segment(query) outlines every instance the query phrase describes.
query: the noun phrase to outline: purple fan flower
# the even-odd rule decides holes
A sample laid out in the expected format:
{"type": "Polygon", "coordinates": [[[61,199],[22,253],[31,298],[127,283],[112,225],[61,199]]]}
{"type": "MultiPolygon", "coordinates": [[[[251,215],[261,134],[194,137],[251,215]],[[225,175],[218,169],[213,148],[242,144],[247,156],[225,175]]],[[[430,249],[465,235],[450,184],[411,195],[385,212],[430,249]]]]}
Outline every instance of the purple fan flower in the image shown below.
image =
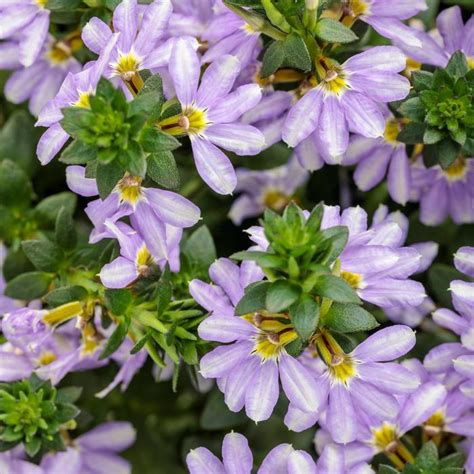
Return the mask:
{"type": "Polygon", "coordinates": [[[131,446],[135,442],[136,433],[131,424],[127,422],[120,422],[116,421],[102,424],[75,439],[72,446],[67,448],[66,452],[60,452],[45,455],[40,463],[45,473],[54,474],[66,473],[71,474],[96,474],[100,472],[107,472],[117,474],[131,474],[131,464],[117,454],[131,446]]]}
{"type": "Polygon", "coordinates": [[[459,50],[463,52],[466,56],[469,64],[474,65],[474,18],[472,15],[465,25],[464,23],[460,6],[453,6],[442,11],[438,16],[436,22],[440,38],[419,30],[416,34],[421,43],[421,47],[411,46],[396,39],[395,43],[411,58],[423,64],[428,64],[441,67],[445,67],[453,53],[459,50]]]}
{"type": "Polygon", "coordinates": [[[401,397],[395,413],[382,420],[373,418],[369,415],[365,417],[365,423],[360,425],[357,435],[357,441],[346,445],[343,450],[346,457],[360,462],[369,461],[378,453],[384,453],[399,470],[408,462],[413,463],[414,459],[411,453],[400,439],[407,432],[427,421],[444,403],[447,393],[442,384],[434,382],[428,382],[421,385],[419,389],[407,397],[401,397]]]}
{"type": "Polygon", "coordinates": [[[299,165],[296,159],[291,159],[289,163],[276,168],[261,171],[257,171],[245,169],[237,169],[236,171],[238,182],[235,190],[241,194],[233,203],[229,213],[229,218],[233,221],[235,225],[240,225],[244,219],[261,215],[266,208],[270,208],[280,213],[293,198],[297,189],[301,186],[308,180],[309,176],[308,172],[299,165]]]}
{"type": "Polygon", "coordinates": [[[349,143],[349,131],[370,138],[378,138],[383,136],[385,128],[385,120],[380,106],[385,103],[402,99],[407,96],[410,86],[409,81],[397,73],[405,69],[406,61],[404,54],[395,47],[387,46],[378,46],[353,56],[340,66],[328,58],[318,62],[317,71],[322,80],[317,86],[309,90],[289,112],[283,130],[283,140],[293,148],[314,132],[319,149],[325,159],[333,163],[340,163],[349,143]]]}
{"type": "Polygon", "coordinates": [[[121,226],[122,228],[110,221],[106,221],[105,226],[118,241],[120,245],[120,256],[111,262],[102,267],[99,276],[104,286],[108,288],[123,288],[131,284],[141,276],[145,276],[149,274],[151,267],[154,263],[153,257],[148,250],[146,245],[137,232],[125,224],[121,226]]]}
{"type": "Polygon", "coordinates": [[[230,92],[241,69],[240,62],[235,57],[228,55],[221,56],[206,69],[198,86],[201,69],[199,57],[188,40],[180,38],[175,43],[171,57],[169,69],[182,110],[180,114],[162,120],[159,124],[164,131],[173,135],[187,134],[190,138],[197,170],[205,182],[215,191],[221,194],[230,194],[234,190],[237,180],[234,169],[228,157],[217,146],[241,155],[256,155],[264,148],[264,138],[261,132],[254,127],[237,122],[241,115],[256,105],[261,99],[260,87],[255,84],[241,86],[230,92]]]}
{"type": "Polygon", "coordinates": [[[48,127],[48,129],[42,136],[37,147],[37,154],[41,164],[46,165],[54,158],[70,137],[62,128],[60,122],[63,117],[61,110],[66,107],[72,106],[84,108],[89,108],[89,97],[95,94],[98,83],[102,76],[107,65],[112,51],[118,39],[118,35],[113,35],[107,43],[98,60],[88,64],[84,70],[75,74],[69,73],[66,77],[57,95],[43,107],[39,115],[36,126],[48,127]]]}
{"type": "Polygon", "coordinates": [[[239,16],[227,9],[223,9],[220,13],[215,15],[202,37],[203,41],[208,41],[209,47],[202,59],[203,63],[212,63],[224,55],[229,54],[237,57],[240,61],[243,67],[247,66],[250,62],[255,61],[261,51],[262,47],[260,38],[261,32],[256,29],[246,22],[239,16]]]}
{"type": "Polygon", "coordinates": [[[386,124],[383,137],[373,139],[358,135],[352,136],[347,152],[342,161],[343,165],[357,165],[354,175],[354,180],[358,188],[363,191],[368,191],[380,183],[387,173],[388,192],[394,201],[403,205],[410,199],[411,177],[410,167],[405,145],[397,141],[397,137],[401,128],[398,120],[387,112],[386,124]]]}
{"type": "Polygon", "coordinates": [[[173,8],[173,12],[169,20],[168,29],[169,34],[176,37],[185,36],[192,36],[201,41],[204,34],[209,28],[209,24],[215,14],[215,0],[189,0],[185,2],[178,0],[172,0],[173,8]]]}
{"type": "MultiPolygon", "coordinates": [[[[186,461],[190,474],[251,474],[253,466],[253,456],[245,436],[231,431],[224,438],[222,448],[222,462],[206,448],[200,447],[190,451],[186,458],[186,461]]],[[[330,471],[318,470],[316,464],[312,457],[304,451],[295,449],[289,444],[280,444],[271,450],[265,458],[256,474],[273,474],[277,473],[286,474],[323,474],[330,471]]]]}
{"type": "Polygon", "coordinates": [[[21,458],[17,456],[16,450],[10,450],[5,452],[0,453],[0,472],[7,474],[46,474],[42,468],[21,458]]]}
{"type": "MultiPolygon", "coordinates": [[[[137,0],[124,0],[114,9],[113,20],[113,33],[119,33],[119,38],[116,46],[110,56],[110,61],[105,73],[107,77],[120,77],[133,90],[138,90],[143,84],[137,72],[146,69],[153,69],[167,65],[173,42],[163,43],[162,41],[172,10],[171,0],[155,0],[144,8],[137,4],[137,0]]],[[[86,46],[97,55],[101,53],[112,36],[112,29],[100,19],[94,17],[85,26],[82,33],[82,38],[86,46]]]]}
{"type": "Polygon", "coordinates": [[[366,417],[379,420],[396,416],[398,403],[394,395],[412,393],[417,389],[420,383],[419,379],[407,369],[391,361],[405,355],[416,343],[414,332],[408,326],[396,325],[378,331],[369,337],[348,354],[344,352],[334,338],[327,332],[322,332],[315,342],[319,352],[326,366],[322,373],[313,370],[313,378],[318,388],[321,403],[318,410],[305,411],[291,403],[284,423],[291,429],[300,431],[313,425],[318,420],[322,410],[326,409],[325,426],[336,443],[347,443],[355,440],[366,417]]]}
{"type": "Polygon", "coordinates": [[[271,416],[279,395],[279,379],[282,384],[284,392],[294,405],[303,410],[317,410],[319,403],[318,388],[306,368],[286,352],[285,346],[298,337],[290,322],[281,322],[273,315],[265,313],[240,317],[234,316],[235,306],[243,295],[245,287],[262,277],[261,269],[246,261],[240,268],[228,259],[221,259],[211,265],[209,273],[212,279],[218,286],[209,285],[199,280],[193,280],[190,284],[190,292],[196,301],[212,313],[198,328],[199,335],[202,339],[224,343],[201,358],[200,371],[205,378],[216,378],[220,389],[224,392],[226,403],[231,411],[239,411],[245,406],[247,416],[255,421],[266,420],[271,416]]]}
{"type": "MultiPolygon", "coordinates": [[[[16,47],[16,56],[19,63],[25,67],[31,66],[37,59],[47,40],[50,20],[49,17],[49,10],[46,9],[47,0],[0,0],[0,40],[10,39],[14,39],[19,42],[16,47]]],[[[5,42],[0,47],[0,51],[4,50],[5,42]]],[[[3,52],[0,52],[1,57],[3,52]]]]}
{"type": "MultiPolygon", "coordinates": [[[[474,283],[457,280],[453,280],[450,287],[454,309],[458,312],[443,308],[436,310],[433,314],[434,321],[439,325],[452,331],[460,337],[461,343],[448,343],[437,346],[430,351],[425,359],[425,364],[430,372],[437,373],[448,371],[452,368],[462,377],[461,391],[474,399],[474,382],[474,283]]],[[[473,276],[474,247],[461,247],[455,255],[455,265],[458,270],[466,272],[469,276],[473,276]]]]}
{"type": "Polygon", "coordinates": [[[420,12],[428,8],[425,0],[409,0],[393,2],[392,0],[350,0],[344,3],[344,13],[343,24],[352,23],[355,19],[359,19],[373,27],[379,34],[394,41],[411,46],[417,47],[421,46],[421,42],[417,37],[414,30],[404,24],[401,20],[406,20],[416,15],[420,12]]]}
{"type": "MultiPolygon", "coordinates": [[[[165,260],[173,262],[173,268],[178,268],[177,255],[183,227],[191,227],[200,219],[200,209],[184,197],[176,193],[154,188],[146,188],[141,185],[141,179],[127,175],[118,182],[115,190],[104,200],[98,199],[89,203],[86,209],[86,213],[95,227],[90,236],[90,241],[95,243],[106,237],[110,237],[110,233],[104,224],[108,221],[114,222],[125,216],[129,216],[133,227],[144,241],[151,255],[159,262],[165,260]]],[[[91,196],[98,194],[97,186],[94,179],[85,177],[85,168],[78,166],[69,166],[67,170],[67,181],[70,189],[80,195],[91,196]]]]}
{"type": "MultiPolygon", "coordinates": [[[[423,256],[416,248],[403,246],[406,237],[407,225],[406,218],[401,214],[387,215],[385,208],[380,208],[374,216],[374,221],[372,227],[368,228],[367,221],[367,213],[360,207],[346,208],[341,214],[339,206],[325,206],[321,228],[326,229],[340,225],[349,227],[349,239],[345,248],[339,257],[341,269],[339,274],[354,288],[361,299],[383,308],[417,306],[421,305],[426,295],[422,284],[408,278],[419,270],[422,263],[423,256]]],[[[263,228],[254,226],[248,230],[252,240],[264,249],[269,245],[263,233],[263,228]]]]}
{"type": "Polygon", "coordinates": [[[7,54],[3,57],[3,51],[0,55],[0,68],[8,67],[15,70],[5,84],[5,96],[10,102],[18,104],[28,100],[29,109],[33,116],[38,116],[44,105],[56,95],[63,81],[68,74],[80,71],[81,65],[72,55],[71,45],[64,41],[56,41],[50,36],[37,60],[28,67],[22,67],[20,63],[12,64],[13,58],[7,54]]]}
{"type": "Polygon", "coordinates": [[[446,169],[442,169],[438,164],[427,169],[420,158],[412,167],[412,181],[413,187],[410,201],[420,201],[420,220],[424,225],[435,226],[442,224],[449,215],[456,224],[470,223],[474,222],[474,160],[460,157],[446,169]]]}

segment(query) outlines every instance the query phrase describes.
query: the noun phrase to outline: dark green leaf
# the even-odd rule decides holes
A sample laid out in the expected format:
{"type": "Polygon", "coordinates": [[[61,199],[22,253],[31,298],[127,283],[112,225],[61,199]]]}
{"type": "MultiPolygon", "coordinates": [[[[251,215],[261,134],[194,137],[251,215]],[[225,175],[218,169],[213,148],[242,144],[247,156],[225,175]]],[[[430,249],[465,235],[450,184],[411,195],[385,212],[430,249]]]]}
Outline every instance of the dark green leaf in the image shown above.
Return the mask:
{"type": "Polygon", "coordinates": [[[133,176],[138,176],[144,178],[146,174],[147,170],[147,156],[139,143],[134,141],[130,141],[126,153],[126,159],[124,159],[124,164],[127,171],[133,176]]]}
{"type": "Polygon", "coordinates": [[[66,423],[71,420],[77,417],[80,411],[77,407],[69,403],[66,403],[58,405],[58,409],[55,416],[55,420],[61,423],[66,423]]]}
{"type": "Polygon", "coordinates": [[[398,135],[397,140],[404,143],[409,144],[414,144],[423,143],[423,138],[425,130],[425,125],[422,123],[410,122],[402,129],[398,135]]]}
{"type": "Polygon", "coordinates": [[[448,168],[458,157],[460,153],[461,149],[460,145],[449,138],[445,138],[437,144],[436,151],[437,157],[440,164],[444,169],[448,168]]]}
{"type": "Polygon", "coordinates": [[[448,64],[445,68],[449,75],[457,79],[466,75],[469,71],[469,66],[467,62],[466,57],[461,51],[456,51],[451,57],[448,64]]]}
{"type": "Polygon", "coordinates": [[[132,355],[137,353],[141,350],[143,349],[143,348],[149,340],[151,336],[151,333],[149,332],[136,342],[136,343],[132,348],[130,352],[132,355]]]}
{"type": "Polygon", "coordinates": [[[285,60],[285,64],[292,67],[299,69],[305,72],[311,71],[312,66],[312,62],[310,54],[306,45],[303,39],[297,34],[293,33],[288,35],[284,42],[285,60]]]}
{"type": "Polygon", "coordinates": [[[103,351],[99,356],[99,360],[102,360],[110,356],[119,349],[125,339],[127,335],[129,324],[129,320],[121,320],[112,334],[109,338],[105,347],[103,351]]]}
{"type": "Polygon", "coordinates": [[[47,292],[52,279],[52,276],[46,273],[40,272],[28,272],[20,275],[9,281],[4,291],[5,295],[17,299],[29,301],[42,297],[47,292]]]}
{"type": "Polygon", "coordinates": [[[413,85],[417,92],[430,89],[433,85],[433,74],[427,71],[414,71],[411,76],[413,85]]]}
{"type": "Polygon", "coordinates": [[[328,42],[335,43],[349,43],[357,40],[358,38],[352,30],[338,21],[334,19],[328,18],[322,18],[317,24],[315,31],[316,35],[321,39],[328,42]]]}
{"type": "Polygon", "coordinates": [[[50,292],[44,297],[44,301],[50,306],[55,307],[60,306],[67,303],[75,301],[79,301],[85,299],[88,293],[82,286],[68,286],[64,287],[58,288],[50,292]]]}
{"type": "Polygon", "coordinates": [[[55,225],[59,211],[63,208],[72,215],[75,209],[77,201],[77,197],[75,194],[68,192],[64,192],[47,197],[44,199],[37,205],[35,209],[39,219],[43,220],[50,225],[55,225]]]}
{"type": "Polygon", "coordinates": [[[343,333],[348,333],[362,331],[369,331],[379,326],[379,324],[373,315],[358,305],[352,304],[333,303],[329,311],[324,317],[324,325],[333,330],[343,333]]]}
{"type": "Polygon", "coordinates": [[[235,314],[239,316],[255,312],[264,309],[266,305],[266,297],[267,291],[271,283],[267,281],[262,281],[264,282],[259,282],[254,285],[247,287],[244,295],[237,305],[235,309],[235,314]]]}
{"type": "Polygon", "coordinates": [[[82,387],[74,387],[66,387],[58,389],[56,397],[56,402],[64,404],[64,403],[71,404],[75,403],[80,397],[82,393],[82,387]]]}
{"type": "Polygon", "coordinates": [[[289,312],[292,322],[297,333],[303,341],[307,341],[314,333],[317,327],[319,320],[320,310],[319,306],[312,297],[304,293],[290,308],[289,312]]]}
{"type": "Polygon", "coordinates": [[[438,469],[439,460],[438,459],[438,451],[436,446],[431,440],[423,445],[416,457],[416,466],[424,472],[436,472],[438,469]]]}
{"type": "Polygon", "coordinates": [[[198,266],[198,267],[207,269],[212,262],[216,259],[216,250],[213,238],[207,226],[203,225],[196,230],[195,230],[183,245],[183,250],[189,260],[198,266]]]}
{"type": "Polygon", "coordinates": [[[17,208],[23,208],[29,205],[33,191],[30,180],[24,170],[17,164],[9,160],[4,160],[0,162],[0,202],[3,206],[17,208]]]}
{"type": "Polygon", "coordinates": [[[403,116],[408,118],[417,122],[423,122],[425,115],[425,109],[419,97],[413,97],[403,102],[399,109],[400,112],[403,116]]]}
{"type": "Polygon", "coordinates": [[[74,140],[65,148],[61,155],[59,160],[64,163],[72,165],[77,164],[84,164],[95,159],[97,156],[97,151],[96,147],[84,143],[78,140],[74,140]]]}
{"type": "Polygon", "coordinates": [[[173,155],[170,151],[165,151],[163,152],[150,154],[148,157],[147,173],[150,178],[158,184],[166,188],[175,190],[179,188],[180,184],[180,177],[177,165],[173,155]]]}
{"type": "Polygon", "coordinates": [[[378,474],[399,474],[399,471],[396,469],[388,465],[380,465],[378,470],[378,474]]]}
{"type": "Polygon", "coordinates": [[[80,6],[82,2],[82,0],[47,0],[47,2],[46,6],[48,10],[55,11],[64,11],[62,10],[69,11],[74,10],[80,6]]]}
{"type": "Polygon", "coordinates": [[[60,248],[55,244],[47,240],[30,240],[21,242],[24,253],[38,270],[48,272],[53,272],[57,270],[59,265],[64,257],[64,255],[60,248]]]}
{"type": "Polygon", "coordinates": [[[462,468],[465,461],[465,455],[462,453],[458,452],[447,456],[440,460],[440,461],[439,465],[440,469],[451,468],[462,468]]]}
{"type": "Polygon", "coordinates": [[[106,164],[99,161],[97,167],[97,171],[96,178],[100,196],[103,200],[111,193],[117,184],[119,180],[123,177],[124,171],[120,165],[114,161],[110,163],[106,164]]]}
{"type": "Polygon", "coordinates": [[[271,43],[265,51],[262,62],[262,65],[260,73],[262,78],[268,77],[277,71],[282,65],[285,59],[285,47],[283,41],[276,41],[271,43]]]}
{"type": "Polygon", "coordinates": [[[256,251],[243,251],[232,254],[230,258],[237,260],[252,260],[264,268],[284,268],[286,265],[285,259],[276,255],[271,254],[266,252],[256,251]]]}
{"type": "Polygon", "coordinates": [[[427,127],[425,130],[423,137],[423,143],[428,144],[433,144],[437,143],[445,137],[445,132],[431,127],[427,127]]]}
{"type": "Polygon", "coordinates": [[[315,284],[313,290],[317,295],[328,298],[336,302],[343,303],[349,303],[360,304],[360,300],[353,288],[352,288],[341,278],[334,275],[326,274],[328,275],[320,275],[317,279],[315,284]]]}
{"type": "Polygon", "coordinates": [[[278,280],[271,283],[268,288],[266,294],[265,306],[267,310],[273,313],[278,313],[288,309],[299,297],[301,293],[301,289],[300,287],[285,280],[278,280]]]}
{"type": "Polygon", "coordinates": [[[105,301],[107,306],[115,316],[119,316],[125,314],[125,313],[132,302],[132,295],[129,290],[123,289],[105,289],[105,301]]]}
{"type": "Polygon", "coordinates": [[[41,447],[41,440],[39,437],[35,437],[29,441],[24,443],[25,450],[26,454],[30,457],[34,457],[39,451],[41,447]]]}
{"type": "Polygon", "coordinates": [[[150,126],[145,129],[142,133],[140,139],[140,143],[145,151],[149,153],[160,153],[168,151],[172,151],[176,149],[182,145],[176,138],[169,134],[163,132],[159,130],[154,126],[150,126]]]}
{"type": "Polygon", "coordinates": [[[57,243],[62,249],[67,250],[71,250],[75,248],[77,243],[77,234],[74,223],[71,213],[67,209],[63,207],[59,212],[56,220],[55,231],[55,238],[57,243]]]}

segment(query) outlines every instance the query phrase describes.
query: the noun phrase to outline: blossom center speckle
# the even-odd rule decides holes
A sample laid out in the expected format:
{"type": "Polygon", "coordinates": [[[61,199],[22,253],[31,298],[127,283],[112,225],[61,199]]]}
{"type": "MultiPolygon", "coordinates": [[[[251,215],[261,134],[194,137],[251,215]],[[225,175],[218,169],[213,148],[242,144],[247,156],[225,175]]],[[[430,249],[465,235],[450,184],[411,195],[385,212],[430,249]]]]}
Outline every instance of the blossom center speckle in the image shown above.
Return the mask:
{"type": "Polygon", "coordinates": [[[126,202],[134,206],[142,196],[141,187],[141,178],[127,175],[119,181],[117,187],[119,192],[120,198],[122,202],[126,202]]]}
{"type": "Polygon", "coordinates": [[[282,192],[278,190],[274,189],[270,189],[264,194],[263,201],[264,206],[269,208],[277,212],[281,212],[287,205],[291,201],[291,197],[286,195],[282,192]]]}
{"type": "Polygon", "coordinates": [[[130,52],[120,56],[116,63],[112,64],[111,66],[114,71],[115,75],[120,76],[124,81],[129,82],[133,79],[138,72],[139,71],[141,62],[138,56],[134,52],[130,52]]]}
{"type": "Polygon", "coordinates": [[[359,274],[345,271],[341,271],[340,277],[344,279],[351,287],[355,289],[359,289],[361,288],[362,280],[362,276],[359,274]]]}
{"type": "Polygon", "coordinates": [[[210,123],[207,117],[207,110],[192,106],[184,110],[182,114],[172,116],[159,122],[159,127],[165,132],[171,135],[176,136],[188,134],[189,135],[199,135],[203,133],[210,123]]]}
{"type": "Polygon", "coordinates": [[[442,171],[449,181],[454,181],[463,180],[466,176],[468,168],[465,160],[463,157],[459,157],[446,169],[442,171]]]}
{"type": "Polygon", "coordinates": [[[70,46],[62,41],[60,41],[51,46],[51,47],[47,53],[46,52],[46,57],[52,65],[58,65],[63,63],[67,61],[71,58],[72,54],[72,50],[70,46]]]}

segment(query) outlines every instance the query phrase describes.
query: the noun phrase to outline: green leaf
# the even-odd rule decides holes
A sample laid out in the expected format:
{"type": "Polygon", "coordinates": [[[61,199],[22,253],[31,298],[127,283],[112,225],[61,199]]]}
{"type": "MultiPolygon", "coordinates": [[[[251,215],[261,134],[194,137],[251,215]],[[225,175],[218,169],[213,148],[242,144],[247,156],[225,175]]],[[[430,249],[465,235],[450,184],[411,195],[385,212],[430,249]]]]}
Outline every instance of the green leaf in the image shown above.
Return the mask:
{"type": "Polygon", "coordinates": [[[167,151],[172,151],[180,147],[181,143],[176,138],[169,134],[157,129],[155,126],[151,126],[144,129],[141,135],[140,139],[140,143],[145,151],[149,153],[161,153],[167,151]]]}
{"type": "Polygon", "coordinates": [[[433,73],[426,71],[419,70],[421,71],[416,71],[412,72],[411,77],[414,89],[418,92],[425,90],[430,90],[433,85],[433,73]]]}
{"type": "Polygon", "coordinates": [[[323,18],[317,23],[315,31],[316,36],[325,41],[333,43],[349,43],[357,40],[358,38],[356,34],[349,28],[344,25],[340,22],[334,19],[328,18],[323,18]]]}
{"type": "Polygon", "coordinates": [[[183,345],[181,353],[183,358],[184,362],[189,365],[195,365],[199,363],[199,359],[196,347],[196,343],[192,341],[186,341],[186,340],[182,342],[183,345]]]}
{"type": "Polygon", "coordinates": [[[427,127],[424,133],[423,138],[423,143],[426,144],[433,144],[437,143],[445,137],[445,135],[444,131],[431,127],[427,127]]]}
{"type": "Polygon", "coordinates": [[[76,402],[80,397],[82,393],[83,389],[82,387],[77,387],[69,386],[71,387],[66,387],[58,389],[57,394],[55,400],[58,403],[65,404],[72,404],[76,402]]]}
{"type": "Polygon", "coordinates": [[[309,232],[314,233],[319,232],[324,212],[324,207],[323,202],[314,207],[311,213],[306,222],[306,228],[309,232]]]}
{"type": "Polygon", "coordinates": [[[449,75],[457,79],[465,76],[469,71],[469,66],[467,62],[466,57],[461,51],[456,51],[451,57],[445,69],[449,75]]]}
{"type": "Polygon", "coordinates": [[[279,313],[289,308],[299,297],[301,293],[301,289],[298,285],[293,284],[286,280],[278,280],[271,283],[268,288],[266,294],[265,306],[267,310],[273,313],[279,313]]]}
{"type": "Polygon", "coordinates": [[[406,144],[414,144],[423,143],[423,138],[425,130],[425,125],[422,123],[414,122],[410,122],[402,129],[398,135],[397,140],[406,144]]]}
{"type": "Polygon", "coordinates": [[[137,96],[128,106],[128,116],[130,117],[134,115],[145,114],[148,116],[149,120],[158,120],[160,116],[162,107],[164,100],[162,80],[159,74],[155,74],[146,80],[143,87],[137,96]]]}
{"type": "Polygon", "coordinates": [[[69,286],[58,288],[48,293],[44,298],[44,300],[49,306],[54,307],[60,306],[67,303],[75,301],[79,301],[85,299],[88,293],[82,286],[73,285],[75,286],[69,286]]]}
{"type": "Polygon", "coordinates": [[[445,169],[449,167],[458,157],[460,153],[461,149],[461,145],[460,145],[449,138],[445,138],[437,144],[436,151],[436,155],[439,162],[441,166],[445,169]]]}
{"type": "Polygon", "coordinates": [[[403,116],[408,118],[417,122],[423,122],[425,115],[425,109],[419,97],[414,97],[407,100],[399,107],[399,111],[403,116]]]}
{"type": "Polygon", "coordinates": [[[291,25],[287,21],[285,17],[278,9],[274,4],[272,0],[260,0],[265,10],[267,17],[273,25],[277,27],[284,32],[289,33],[292,29],[291,25]]]}
{"type": "Polygon", "coordinates": [[[206,225],[202,225],[192,233],[190,237],[186,241],[183,246],[183,250],[189,260],[196,265],[201,268],[207,269],[212,262],[216,259],[216,249],[212,235],[206,225]]]}
{"type": "Polygon", "coordinates": [[[202,412],[200,420],[200,424],[203,429],[211,431],[229,429],[241,424],[246,423],[247,419],[244,413],[234,413],[229,410],[224,401],[224,395],[218,390],[214,390],[207,398],[206,403],[202,412]]]}
{"type": "Polygon", "coordinates": [[[317,236],[316,244],[318,245],[317,249],[320,254],[319,263],[326,265],[329,265],[333,263],[343,251],[347,243],[349,234],[348,228],[345,226],[333,226],[333,227],[320,231],[317,236]]]}
{"type": "Polygon", "coordinates": [[[369,331],[379,326],[379,324],[373,315],[358,305],[352,304],[333,303],[327,314],[324,317],[324,325],[333,330],[343,333],[349,333],[361,331],[369,331]]]}
{"type": "Polygon", "coordinates": [[[143,178],[146,176],[147,168],[147,156],[139,143],[134,141],[130,141],[128,145],[126,152],[126,157],[124,160],[125,169],[133,176],[138,176],[143,178]]]}
{"type": "Polygon", "coordinates": [[[107,306],[115,316],[119,316],[124,315],[133,300],[132,295],[129,290],[123,289],[105,289],[105,301],[107,306]]]}
{"type": "Polygon", "coordinates": [[[276,41],[271,43],[265,51],[262,62],[262,65],[260,73],[262,78],[268,77],[276,72],[282,65],[285,59],[285,47],[283,41],[276,41]]]}
{"type": "Polygon", "coordinates": [[[447,456],[440,460],[439,467],[440,469],[451,468],[462,468],[464,464],[465,460],[465,455],[462,453],[458,452],[447,456]]]}
{"type": "Polygon", "coordinates": [[[47,240],[28,240],[22,242],[22,246],[23,250],[36,269],[47,272],[55,272],[64,257],[64,255],[60,248],[55,244],[47,240]]]}
{"type": "Polygon", "coordinates": [[[5,295],[13,298],[29,301],[42,297],[47,292],[52,279],[52,276],[46,273],[40,272],[28,272],[20,275],[9,281],[4,292],[5,295]]]}
{"type": "Polygon", "coordinates": [[[33,191],[31,183],[25,171],[17,164],[9,160],[4,160],[0,162],[0,202],[3,206],[15,208],[24,208],[29,205],[33,191]]]}
{"type": "Polygon", "coordinates": [[[431,440],[423,445],[416,457],[416,466],[424,472],[437,472],[439,463],[438,456],[438,451],[436,446],[431,440]]]}
{"type": "Polygon", "coordinates": [[[54,11],[62,11],[64,10],[69,11],[74,10],[80,6],[82,2],[82,0],[47,0],[46,8],[49,10],[54,11]]]}
{"type": "Polygon", "coordinates": [[[55,231],[55,238],[57,243],[62,249],[67,250],[71,250],[75,248],[77,244],[77,234],[72,216],[70,212],[66,208],[62,207],[59,212],[56,220],[55,231]]]}
{"type": "Polygon", "coordinates": [[[97,171],[96,175],[97,183],[98,188],[100,197],[104,199],[111,193],[119,181],[124,175],[124,171],[120,165],[114,161],[110,163],[105,164],[99,161],[97,165],[97,171]]]}
{"type": "Polygon", "coordinates": [[[55,421],[61,423],[66,423],[71,420],[75,418],[79,415],[80,411],[77,407],[69,403],[65,403],[63,404],[58,404],[58,409],[55,415],[55,421]]]}
{"type": "Polygon", "coordinates": [[[173,155],[170,151],[165,151],[163,152],[150,154],[148,158],[147,175],[155,182],[161,186],[166,187],[164,188],[175,190],[179,188],[180,184],[180,177],[177,165],[173,155]]]}
{"type": "Polygon", "coordinates": [[[36,206],[35,210],[38,216],[38,219],[42,220],[51,225],[55,225],[59,211],[63,208],[72,215],[74,212],[77,202],[77,196],[70,192],[64,192],[47,197],[44,199],[36,206]]]}
{"type": "Polygon", "coordinates": [[[132,348],[130,352],[132,355],[137,353],[141,350],[143,349],[143,348],[149,340],[151,336],[151,332],[146,333],[141,339],[140,338],[132,348]]]}
{"type": "Polygon", "coordinates": [[[328,298],[336,302],[343,303],[349,303],[360,304],[360,300],[353,288],[350,287],[342,278],[329,274],[319,275],[313,288],[313,290],[317,295],[328,298]]]}
{"type": "Polygon", "coordinates": [[[312,297],[304,293],[290,308],[289,313],[292,322],[296,331],[302,340],[306,341],[313,335],[316,330],[319,320],[320,309],[319,306],[312,297]]]}
{"type": "Polygon", "coordinates": [[[286,268],[286,262],[284,258],[266,252],[256,251],[242,251],[232,254],[230,258],[237,260],[250,260],[254,261],[263,268],[286,268]]]}
{"type": "Polygon", "coordinates": [[[94,125],[95,120],[95,114],[91,110],[78,107],[73,106],[62,109],[63,118],[60,123],[62,128],[72,137],[75,139],[80,139],[84,130],[94,125]]]}
{"type": "Polygon", "coordinates": [[[79,164],[84,164],[97,158],[97,151],[96,147],[84,143],[78,140],[74,140],[65,148],[60,157],[59,161],[70,165],[79,164]]]}
{"type": "Polygon", "coordinates": [[[312,60],[310,54],[306,45],[303,39],[297,33],[293,33],[288,35],[284,42],[285,58],[285,64],[291,67],[299,69],[305,72],[311,71],[312,65],[312,60]]]}
{"type": "Polygon", "coordinates": [[[379,465],[378,474],[399,474],[399,471],[396,469],[388,465],[379,465]]]}
{"type": "Polygon", "coordinates": [[[266,297],[268,289],[271,283],[267,281],[262,281],[250,286],[245,289],[245,294],[238,303],[235,309],[235,315],[240,316],[256,312],[265,308],[266,304],[266,297]]]}
{"type": "Polygon", "coordinates": [[[34,457],[39,451],[41,447],[41,438],[37,437],[35,437],[29,441],[24,443],[25,450],[26,454],[30,457],[34,457]]]}
{"type": "Polygon", "coordinates": [[[128,332],[129,324],[129,320],[121,320],[112,334],[109,338],[105,347],[103,351],[99,356],[99,360],[102,360],[110,356],[119,349],[126,337],[128,332]]]}
{"type": "Polygon", "coordinates": [[[158,284],[156,292],[156,297],[157,313],[159,317],[165,312],[169,305],[171,301],[173,294],[173,288],[172,286],[169,268],[167,267],[163,273],[158,284]]]}

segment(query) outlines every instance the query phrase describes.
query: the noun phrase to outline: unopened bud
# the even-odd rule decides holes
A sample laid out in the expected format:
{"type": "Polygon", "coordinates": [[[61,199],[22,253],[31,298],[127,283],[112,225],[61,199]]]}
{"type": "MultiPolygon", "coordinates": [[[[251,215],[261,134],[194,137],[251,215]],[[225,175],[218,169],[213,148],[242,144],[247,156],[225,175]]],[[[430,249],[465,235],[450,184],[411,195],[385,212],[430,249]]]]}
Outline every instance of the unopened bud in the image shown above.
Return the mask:
{"type": "Polygon", "coordinates": [[[319,5],[319,0],[306,0],[305,5],[307,10],[312,11],[318,10],[317,9],[319,5]]]}

